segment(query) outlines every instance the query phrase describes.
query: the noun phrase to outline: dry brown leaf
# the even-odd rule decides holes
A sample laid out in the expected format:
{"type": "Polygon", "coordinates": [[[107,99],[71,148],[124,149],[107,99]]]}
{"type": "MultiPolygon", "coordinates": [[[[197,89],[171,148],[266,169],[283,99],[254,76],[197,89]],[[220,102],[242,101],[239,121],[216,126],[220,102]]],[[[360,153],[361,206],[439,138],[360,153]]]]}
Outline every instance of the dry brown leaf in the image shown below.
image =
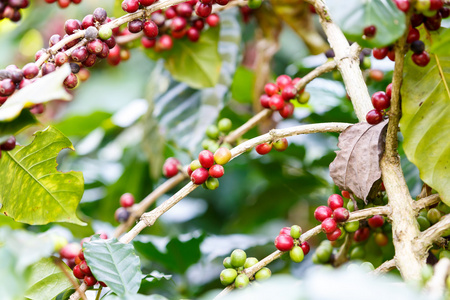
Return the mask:
{"type": "Polygon", "coordinates": [[[384,151],[385,137],[388,121],[386,120],[376,125],[371,125],[367,123],[359,123],[349,127],[339,135],[338,147],[342,150],[336,151],[337,155],[335,159],[330,165],[330,175],[335,183],[341,190],[345,190],[351,192],[359,198],[364,200],[367,205],[368,199],[373,198],[380,188],[381,182],[381,176],[380,161],[384,151]]]}

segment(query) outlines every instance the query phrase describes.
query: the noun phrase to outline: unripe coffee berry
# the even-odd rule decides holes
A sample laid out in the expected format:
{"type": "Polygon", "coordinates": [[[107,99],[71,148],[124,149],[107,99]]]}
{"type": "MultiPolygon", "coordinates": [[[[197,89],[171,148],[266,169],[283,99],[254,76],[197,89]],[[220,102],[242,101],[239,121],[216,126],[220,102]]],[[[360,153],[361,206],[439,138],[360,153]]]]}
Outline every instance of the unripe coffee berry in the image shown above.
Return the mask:
{"type": "Polygon", "coordinates": [[[218,179],[213,177],[209,177],[206,181],[205,184],[207,188],[207,189],[212,190],[214,190],[218,188],[219,186],[219,181],[218,179]]]}
{"type": "Polygon", "coordinates": [[[319,222],[323,222],[326,219],[331,217],[333,212],[332,212],[331,208],[330,208],[326,206],[320,206],[315,210],[314,215],[315,219],[319,221],[319,222]]]}
{"type": "Polygon", "coordinates": [[[294,239],[298,239],[301,235],[302,231],[301,227],[297,225],[292,225],[294,226],[291,226],[290,230],[290,234],[294,239]]]}
{"type": "Polygon", "coordinates": [[[245,288],[249,283],[249,279],[246,274],[241,274],[237,276],[235,280],[235,286],[239,289],[245,288]]]}
{"type": "Polygon", "coordinates": [[[288,142],[286,138],[281,138],[283,139],[278,140],[274,142],[273,141],[273,146],[276,151],[281,152],[286,150],[288,146],[288,142]]]}
{"type": "Polygon", "coordinates": [[[220,132],[222,132],[226,133],[230,131],[232,127],[232,123],[230,119],[226,118],[222,118],[224,119],[219,120],[218,124],[218,128],[220,132]]]}
{"type": "Polygon", "coordinates": [[[348,222],[344,224],[344,228],[347,232],[351,233],[357,231],[359,228],[359,223],[360,225],[359,221],[354,221],[352,222],[348,222]]]}
{"type": "Polygon", "coordinates": [[[344,222],[348,220],[350,215],[348,210],[347,209],[343,207],[339,207],[333,211],[333,217],[336,222],[344,222]]]}
{"type": "Polygon", "coordinates": [[[258,264],[258,259],[257,259],[254,257],[248,257],[245,262],[244,267],[245,269],[250,267],[256,264],[257,262],[258,264]]]}
{"type": "Polygon", "coordinates": [[[236,268],[238,268],[244,266],[247,256],[244,250],[240,249],[235,249],[231,254],[231,265],[236,268]]]}
{"type": "Polygon", "coordinates": [[[291,260],[297,263],[300,263],[304,258],[304,253],[301,247],[297,246],[294,246],[290,251],[289,253],[291,260]]]}
{"type": "Polygon", "coordinates": [[[226,164],[231,158],[231,153],[229,149],[222,147],[221,147],[215,151],[214,156],[214,160],[217,164],[222,165],[226,164]]]}
{"type": "Polygon", "coordinates": [[[292,237],[289,235],[281,234],[277,236],[275,240],[275,246],[278,250],[283,251],[287,251],[291,250],[294,246],[294,242],[292,237]]]}
{"type": "Polygon", "coordinates": [[[112,29],[106,26],[102,26],[99,31],[98,33],[99,37],[103,40],[108,40],[112,35],[112,29]]]}
{"type": "Polygon", "coordinates": [[[328,206],[333,210],[334,210],[340,207],[343,207],[344,202],[341,196],[337,194],[332,194],[334,195],[329,196],[328,201],[328,206]]]}
{"type": "Polygon", "coordinates": [[[213,139],[217,139],[219,135],[219,130],[216,125],[212,124],[213,125],[209,125],[206,130],[206,134],[209,138],[213,139]]]}
{"type": "Polygon", "coordinates": [[[226,268],[233,268],[232,264],[231,263],[231,257],[226,257],[223,261],[223,266],[226,268]]]}
{"type": "Polygon", "coordinates": [[[190,165],[190,169],[193,171],[197,169],[202,167],[202,166],[199,161],[200,160],[193,160],[190,165]]]}
{"type": "Polygon", "coordinates": [[[231,268],[227,268],[220,273],[220,280],[222,284],[226,286],[229,285],[234,282],[237,276],[237,272],[235,269],[231,268]]]}
{"type": "Polygon", "coordinates": [[[324,233],[328,234],[334,232],[337,228],[337,224],[335,220],[331,218],[327,218],[322,222],[321,227],[324,233]]]}
{"type": "Polygon", "coordinates": [[[257,272],[256,272],[255,276],[255,280],[259,281],[263,281],[269,279],[271,275],[271,270],[269,268],[265,267],[263,268],[257,272]]]}

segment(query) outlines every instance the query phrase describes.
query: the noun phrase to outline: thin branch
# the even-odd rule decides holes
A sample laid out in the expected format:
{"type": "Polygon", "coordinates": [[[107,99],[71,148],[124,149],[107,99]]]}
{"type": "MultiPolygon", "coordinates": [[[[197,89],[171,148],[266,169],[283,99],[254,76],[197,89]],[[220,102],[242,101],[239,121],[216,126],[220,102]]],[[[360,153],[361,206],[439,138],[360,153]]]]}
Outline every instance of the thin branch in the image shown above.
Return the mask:
{"type": "Polygon", "coordinates": [[[97,294],[95,300],[99,300],[100,298],[103,287],[100,285],[99,290],[98,288],[97,294]]]}
{"type": "Polygon", "coordinates": [[[438,203],[441,201],[439,195],[440,194],[434,194],[416,201],[413,201],[413,208],[416,212],[417,213],[422,209],[433,205],[438,203]]]}
{"type": "MultiPolygon", "coordinates": [[[[391,212],[389,208],[386,204],[386,206],[373,207],[365,209],[350,213],[350,218],[344,223],[365,219],[369,217],[377,214],[382,215],[387,215],[391,212]]],[[[285,252],[280,251],[276,250],[254,265],[244,270],[244,273],[251,279],[255,273],[275,260],[281,257],[285,252]]],[[[314,236],[322,232],[321,225],[318,225],[307,231],[300,236],[300,242],[304,242],[308,240],[314,236]]],[[[214,299],[215,300],[220,298],[224,296],[230,292],[234,289],[234,284],[232,284],[223,289],[214,299]]]]}
{"type": "Polygon", "coordinates": [[[348,253],[352,244],[353,236],[353,234],[349,233],[345,236],[345,240],[344,242],[340,248],[334,259],[333,264],[334,267],[338,267],[345,263],[349,260],[348,257],[348,253]]]}
{"type": "Polygon", "coordinates": [[[316,68],[303,77],[301,79],[295,86],[298,91],[300,91],[305,88],[306,85],[314,79],[320,76],[325,73],[327,73],[335,69],[336,67],[336,62],[334,61],[329,61],[316,68]]]}
{"type": "Polygon", "coordinates": [[[396,268],[395,260],[393,259],[386,261],[373,271],[371,273],[374,275],[380,275],[386,273],[395,268],[396,268]]]}
{"type": "Polygon", "coordinates": [[[69,280],[76,291],[81,297],[83,300],[87,300],[87,298],[84,292],[85,290],[80,289],[80,287],[78,283],[67,271],[64,267],[62,260],[60,258],[54,257],[53,260],[54,262],[57,266],[64,274],[69,280]]]}
{"type": "Polygon", "coordinates": [[[262,120],[271,115],[273,111],[269,109],[264,109],[250,119],[243,125],[238,128],[225,137],[224,142],[226,143],[230,143],[235,141],[246,133],[262,120]]]}

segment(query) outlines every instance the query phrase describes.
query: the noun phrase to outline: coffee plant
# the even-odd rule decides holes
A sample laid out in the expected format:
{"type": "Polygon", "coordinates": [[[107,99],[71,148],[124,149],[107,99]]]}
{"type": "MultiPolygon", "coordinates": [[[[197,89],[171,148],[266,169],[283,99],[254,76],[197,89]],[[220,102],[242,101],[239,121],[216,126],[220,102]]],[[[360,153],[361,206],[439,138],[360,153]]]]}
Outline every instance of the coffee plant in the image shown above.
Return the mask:
{"type": "Polygon", "coordinates": [[[450,2],[442,0],[298,0],[110,0],[106,1],[56,0],[0,0],[0,299],[59,299],[356,299],[448,299],[450,295],[450,39],[450,2]]]}

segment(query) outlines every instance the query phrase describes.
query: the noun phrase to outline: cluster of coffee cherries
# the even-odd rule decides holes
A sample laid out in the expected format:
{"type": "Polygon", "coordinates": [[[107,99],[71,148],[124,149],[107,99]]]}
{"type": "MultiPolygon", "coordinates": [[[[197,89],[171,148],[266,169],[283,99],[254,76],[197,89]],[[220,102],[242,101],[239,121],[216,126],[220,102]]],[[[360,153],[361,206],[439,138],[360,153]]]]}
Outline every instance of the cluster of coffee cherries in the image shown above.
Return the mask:
{"type": "Polygon", "coordinates": [[[32,78],[36,77],[39,72],[39,68],[33,63],[25,65],[21,70],[15,65],[9,65],[4,69],[0,70],[0,106],[3,105],[14,92],[26,86],[32,82],[32,78]]]}
{"type": "Polygon", "coordinates": [[[232,121],[227,118],[221,118],[217,123],[217,125],[213,124],[209,125],[206,130],[206,134],[207,138],[202,141],[202,145],[203,149],[208,150],[214,152],[220,147],[224,147],[228,149],[232,149],[232,145],[228,143],[222,143],[225,136],[231,131],[232,127],[232,121]]]}
{"type": "Polygon", "coordinates": [[[14,136],[9,137],[6,141],[1,144],[0,145],[0,159],[1,157],[1,151],[9,151],[13,150],[16,146],[16,140],[14,136]]]}
{"type": "Polygon", "coordinates": [[[286,138],[282,138],[273,142],[268,142],[260,144],[255,147],[256,152],[261,155],[264,155],[269,153],[272,149],[273,147],[277,152],[282,152],[286,150],[288,146],[288,142],[286,138]]]}
{"type": "Polygon", "coordinates": [[[328,240],[334,241],[341,237],[343,231],[338,227],[338,223],[346,222],[349,218],[350,214],[348,210],[344,206],[344,201],[342,197],[337,194],[332,194],[328,199],[328,206],[320,206],[314,211],[314,216],[321,224],[322,231],[326,234],[328,240]]]}
{"type": "MultiPolygon", "coordinates": [[[[92,237],[88,237],[81,240],[81,243],[69,243],[64,246],[59,252],[60,256],[64,261],[73,271],[74,276],[79,279],[84,281],[87,286],[93,286],[98,283],[104,287],[107,285],[103,282],[98,282],[92,273],[90,269],[85,260],[83,249],[82,250],[83,243],[89,241],[92,237]]],[[[104,233],[100,233],[100,239],[108,239],[107,235],[104,233]]]]}
{"type": "Polygon", "coordinates": [[[57,2],[60,8],[64,8],[68,7],[71,3],[78,4],[82,2],[82,0],[45,0],[46,3],[53,3],[57,2]]]}
{"type": "Polygon", "coordinates": [[[115,211],[115,215],[114,215],[117,222],[122,223],[126,222],[130,216],[130,212],[129,209],[134,205],[135,201],[135,197],[130,193],[124,193],[120,198],[120,207],[115,211]]]}
{"type": "MultiPolygon", "coordinates": [[[[450,213],[450,207],[445,204],[446,203],[440,202],[439,204],[434,207],[433,207],[426,209],[422,209],[419,213],[418,218],[417,216],[417,221],[419,224],[421,232],[422,231],[427,229],[432,225],[436,223],[441,220],[441,218],[445,216],[446,214],[450,213]]],[[[445,232],[447,233],[441,236],[445,236],[450,235],[450,233],[445,232]]]]}
{"type": "Polygon", "coordinates": [[[300,104],[304,104],[308,102],[310,97],[309,93],[303,91],[305,90],[298,91],[296,87],[297,83],[302,79],[300,78],[295,78],[293,79],[289,76],[284,74],[277,77],[276,83],[267,83],[264,88],[265,93],[260,98],[260,103],[264,108],[268,108],[278,112],[284,118],[288,118],[292,116],[294,112],[294,106],[291,100],[297,100],[300,104]]]}
{"type": "Polygon", "coordinates": [[[29,0],[0,0],[0,20],[5,19],[9,19],[14,22],[17,22],[21,20],[21,14],[20,10],[28,7],[29,5],[29,0]]]}
{"type": "Polygon", "coordinates": [[[214,190],[218,188],[219,184],[218,178],[222,177],[224,174],[224,170],[223,165],[227,163],[231,158],[231,153],[229,149],[222,147],[216,150],[214,154],[208,150],[204,150],[199,153],[198,159],[191,162],[187,168],[187,172],[190,177],[192,182],[197,185],[202,185],[205,189],[214,190]]]}
{"type": "MultiPolygon", "coordinates": [[[[214,27],[219,24],[220,19],[217,14],[211,14],[212,10],[212,4],[226,5],[230,0],[205,0],[201,3],[196,0],[190,0],[168,8],[164,10],[159,10],[152,13],[150,20],[134,20],[128,23],[128,31],[122,34],[135,33],[143,31],[145,36],[141,40],[142,45],[146,48],[154,48],[157,52],[169,50],[173,47],[173,42],[172,38],[180,39],[186,36],[190,41],[195,42],[199,40],[201,31],[205,28],[205,21],[209,26],[214,27]],[[194,10],[196,15],[193,16],[194,10]]],[[[154,4],[156,0],[124,0],[122,3],[122,9],[129,13],[135,12],[139,9],[154,4]]]]}
{"type": "MultiPolygon", "coordinates": [[[[413,53],[411,57],[413,62],[417,65],[423,67],[429,64],[430,58],[429,54],[425,50],[425,44],[420,39],[420,33],[417,27],[423,24],[428,31],[434,31],[440,29],[442,19],[450,17],[450,10],[448,7],[444,7],[444,0],[421,0],[415,2],[414,8],[415,12],[411,17],[411,24],[407,39],[407,43],[410,44],[410,48],[413,53]]],[[[393,45],[382,48],[374,48],[373,54],[376,59],[383,59],[387,56],[390,60],[395,61],[395,53],[393,45]]],[[[406,13],[410,8],[410,4],[409,0],[394,0],[399,9],[406,13]]]]}
{"type": "Polygon", "coordinates": [[[236,288],[242,289],[249,285],[250,280],[263,281],[271,277],[271,269],[264,267],[255,273],[254,277],[250,278],[244,273],[244,269],[249,268],[258,263],[258,259],[254,257],[247,257],[245,250],[237,249],[232,252],[230,257],[226,257],[223,262],[223,264],[226,269],[220,273],[220,280],[223,285],[227,286],[234,283],[236,288]]]}
{"type": "Polygon", "coordinates": [[[392,91],[392,83],[386,87],[386,92],[380,91],[374,93],[371,98],[374,109],[368,112],[366,116],[366,121],[370,124],[374,125],[380,123],[383,119],[383,111],[389,108],[390,106],[390,102],[392,91]]]}
{"type": "Polygon", "coordinates": [[[301,242],[300,237],[302,233],[301,227],[297,225],[294,225],[290,227],[285,227],[281,229],[279,235],[275,239],[274,243],[276,248],[280,251],[286,252],[289,251],[289,255],[292,261],[298,263],[304,260],[304,256],[308,254],[310,250],[310,246],[307,241],[301,242]]]}

